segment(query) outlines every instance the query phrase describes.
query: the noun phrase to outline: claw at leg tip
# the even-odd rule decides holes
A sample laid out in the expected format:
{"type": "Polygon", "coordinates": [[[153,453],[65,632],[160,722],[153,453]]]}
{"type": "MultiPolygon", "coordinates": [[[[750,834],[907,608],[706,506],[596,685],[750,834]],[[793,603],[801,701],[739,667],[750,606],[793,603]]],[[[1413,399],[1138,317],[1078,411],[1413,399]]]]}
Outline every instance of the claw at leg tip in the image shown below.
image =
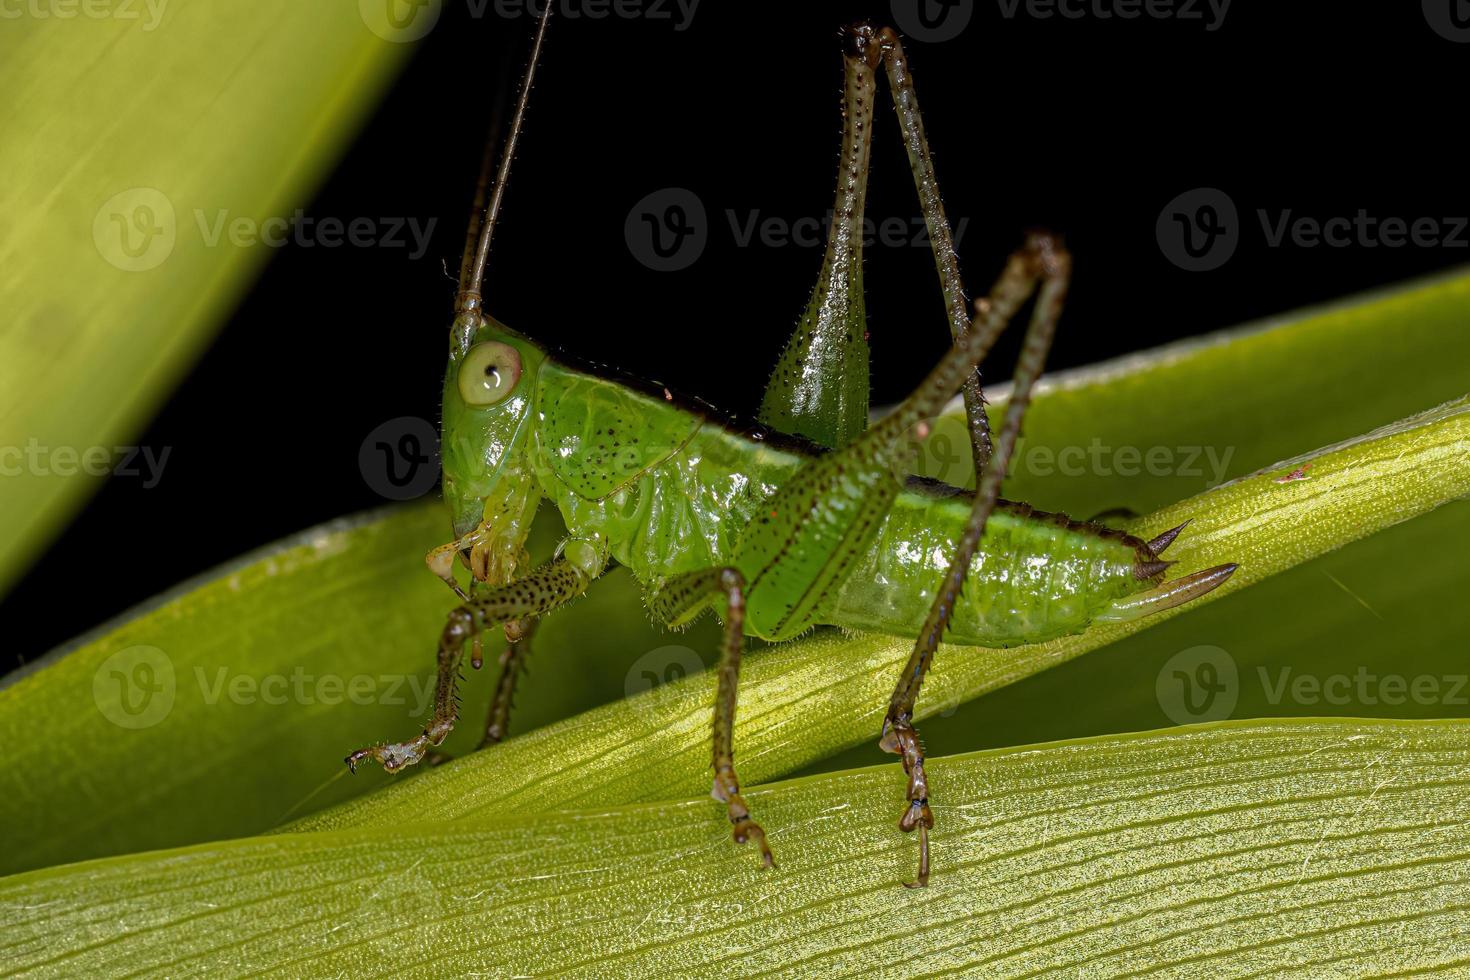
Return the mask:
{"type": "Polygon", "coordinates": [[[930,861],[928,831],[928,827],[924,822],[918,823],[920,855],[918,873],[914,881],[903,883],[905,888],[910,889],[927,888],[930,875],[930,861]]]}

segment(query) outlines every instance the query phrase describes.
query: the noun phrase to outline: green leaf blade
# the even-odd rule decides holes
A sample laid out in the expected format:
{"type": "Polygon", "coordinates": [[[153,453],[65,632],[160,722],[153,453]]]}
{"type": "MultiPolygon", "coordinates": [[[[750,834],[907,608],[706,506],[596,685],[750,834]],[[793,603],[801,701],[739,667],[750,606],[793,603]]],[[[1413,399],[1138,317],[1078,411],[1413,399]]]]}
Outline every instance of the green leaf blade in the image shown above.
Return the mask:
{"type": "Polygon", "coordinates": [[[133,972],[441,975],[446,972],[594,976],[751,976],[883,969],[921,976],[957,970],[1004,978],[1051,972],[1119,976],[1154,967],[1164,975],[1316,975],[1328,966],[1347,975],[1445,966],[1460,961],[1470,859],[1470,775],[1465,722],[1305,721],[1225,724],[935,759],[931,772],[939,800],[935,879],[927,891],[901,889],[916,860],[914,842],[894,827],[901,802],[895,766],[808,778],[756,790],[750,798],[771,832],[780,867],[770,872],[728,839],[728,827],[707,799],[558,814],[509,814],[495,819],[235,841],[36,872],[0,881],[0,903],[12,921],[0,956],[8,967],[42,976],[133,972]]]}
{"type": "Polygon", "coordinates": [[[324,5],[271,0],[212,3],[115,5],[114,16],[10,16],[0,48],[0,84],[9,95],[0,117],[9,136],[0,147],[0,210],[7,216],[0,233],[0,446],[46,453],[41,464],[27,462],[0,482],[0,505],[9,533],[0,540],[0,594],[98,482],[78,461],[88,451],[102,451],[107,469],[116,462],[112,452],[137,434],[270,251],[231,240],[228,225],[244,218],[256,228],[299,207],[408,50],[372,34],[354,4],[324,5]]]}

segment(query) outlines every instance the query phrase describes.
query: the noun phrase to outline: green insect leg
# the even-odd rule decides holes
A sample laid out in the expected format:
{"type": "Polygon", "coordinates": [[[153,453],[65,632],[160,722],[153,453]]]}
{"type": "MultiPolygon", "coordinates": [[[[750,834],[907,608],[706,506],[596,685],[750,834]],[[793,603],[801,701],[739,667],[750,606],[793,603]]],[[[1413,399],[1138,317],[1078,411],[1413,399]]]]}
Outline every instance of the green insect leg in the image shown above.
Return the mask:
{"type": "MultiPolygon", "coordinates": [[[[500,661],[501,668],[487,715],[484,734],[477,750],[498,743],[507,737],[509,718],[519,677],[525,672],[531,649],[531,638],[539,622],[537,616],[507,621],[502,627],[509,643],[500,661]]],[[[453,757],[447,753],[431,751],[424,758],[425,765],[436,766],[451,761],[453,757]]],[[[479,651],[479,636],[472,644],[472,651],[479,651]]],[[[472,653],[472,664],[478,660],[478,653],[472,653]]]]}
{"type": "Polygon", "coordinates": [[[1070,279],[1070,258],[1058,243],[1045,235],[1034,235],[1031,243],[1042,258],[1043,284],[1026,334],[1014,379],[1014,388],[993,454],[979,480],[972,510],[951,562],[890,701],[879,747],[899,755],[909,779],[907,794],[908,804],[898,826],[903,832],[918,830],[920,849],[918,877],[910,887],[926,887],[930,873],[929,832],[933,824],[923,750],[912,721],[919,690],[950,617],[987,522],[999,498],[1001,483],[1010,462],[1032,392],[1047,357],[1070,279]]]}
{"type": "MultiPolygon", "coordinates": [[[[955,246],[943,204],[911,74],[897,33],[886,27],[873,34],[892,92],[895,110],[934,255],[952,336],[959,338],[969,325],[970,319],[955,246]]],[[[962,390],[976,473],[982,471],[992,452],[992,443],[978,367],[963,384],[962,390]]],[[[998,289],[992,292],[997,317],[1007,322],[1015,307],[1007,314],[998,289]]],[[[1024,293],[1015,305],[1025,300],[1024,293]]]]}
{"type": "Polygon", "coordinates": [[[798,435],[831,449],[847,445],[867,428],[869,392],[869,358],[862,276],[863,218],[869,166],[877,52],[870,29],[849,29],[844,35],[843,136],[835,201],[822,270],[810,300],[771,376],[759,411],[759,421],[784,434],[798,435]]]}
{"type": "Polygon", "coordinates": [[[726,567],[706,569],[678,576],[661,585],[648,600],[654,617],[671,626],[684,625],[722,597],[725,604],[724,636],[717,672],[717,690],[712,729],[712,762],[714,777],[711,795],[715,800],[725,803],[735,843],[756,840],[766,867],[775,865],[764,831],[751,817],[748,806],[741,795],[734,767],[733,734],[746,607],[744,578],[737,569],[726,567]]]}
{"type": "Polygon", "coordinates": [[[498,743],[507,737],[509,718],[519,675],[525,671],[531,650],[532,638],[539,621],[535,616],[508,621],[504,627],[508,640],[507,649],[502,659],[501,670],[490,706],[484,735],[478,748],[498,743]]]}
{"type": "MultiPolygon", "coordinates": [[[[875,71],[881,63],[892,87],[895,109],[932,248],[952,337],[958,339],[971,324],[951,228],[945,212],[913,82],[900,42],[893,30],[859,23],[844,30],[845,93],[843,107],[844,131],[834,217],[821,276],[807,309],[769,381],[759,419],[779,432],[803,436],[829,448],[842,448],[864,430],[868,413],[869,357],[862,289],[862,225],[870,155],[875,71]]],[[[1039,257],[1028,247],[1014,253],[988,295],[977,304],[977,316],[1003,328],[1032,294],[1039,276],[1039,257]]],[[[976,473],[982,471],[993,450],[978,368],[962,387],[976,473]]]]}
{"type": "MultiPolygon", "coordinates": [[[[438,643],[438,665],[433,714],[420,735],[405,742],[376,745],[355,751],[344,760],[352,771],[363,759],[375,759],[390,773],[423,760],[432,748],[441,744],[453,729],[459,714],[457,687],[465,650],[485,631],[508,622],[541,615],[581,595],[607,564],[606,546],[599,542],[574,541],[567,547],[565,556],[556,558],[507,585],[491,588],[452,611],[438,643]]],[[[506,696],[513,690],[513,674],[506,696]]]]}
{"type": "MultiPolygon", "coordinates": [[[[958,338],[969,327],[970,319],[956,248],[943,204],[912,76],[898,36],[891,28],[883,28],[873,35],[893,94],[895,111],[930,240],[952,336],[958,338]]],[[[1011,255],[987,296],[975,303],[975,317],[1003,328],[1033,294],[1040,275],[1041,257],[1034,239],[1029,239],[1025,246],[1011,255]]],[[[961,387],[977,481],[994,451],[978,367],[961,387]]]]}

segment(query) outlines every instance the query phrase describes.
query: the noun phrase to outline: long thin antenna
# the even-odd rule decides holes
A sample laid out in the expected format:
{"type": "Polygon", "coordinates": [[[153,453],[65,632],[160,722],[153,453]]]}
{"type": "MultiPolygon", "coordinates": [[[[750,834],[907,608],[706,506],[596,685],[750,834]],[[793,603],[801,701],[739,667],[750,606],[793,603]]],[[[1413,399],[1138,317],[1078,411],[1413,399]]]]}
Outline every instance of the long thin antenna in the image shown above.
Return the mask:
{"type": "Polygon", "coordinates": [[[478,315],[482,304],[482,285],[493,232],[513,159],[518,138],[521,131],[536,70],[539,62],[552,4],[546,1],[541,15],[529,63],[522,81],[517,104],[488,205],[484,204],[491,156],[487,149],[476,191],[475,206],[478,220],[472,219],[470,235],[462,261],[459,288],[456,295],[455,310],[457,315],[469,313],[478,315]],[[479,232],[477,242],[473,242],[476,224],[479,232]],[[477,214],[483,206],[483,216],[477,214]],[[470,247],[474,243],[473,254],[470,247]]]}
{"type": "Polygon", "coordinates": [[[490,184],[497,156],[496,149],[500,144],[506,116],[510,113],[511,87],[514,78],[507,59],[502,61],[496,77],[496,94],[489,124],[482,139],[482,157],[466,232],[461,264],[455,282],[462,284],[468,281],[489,195],[490,184]]]}

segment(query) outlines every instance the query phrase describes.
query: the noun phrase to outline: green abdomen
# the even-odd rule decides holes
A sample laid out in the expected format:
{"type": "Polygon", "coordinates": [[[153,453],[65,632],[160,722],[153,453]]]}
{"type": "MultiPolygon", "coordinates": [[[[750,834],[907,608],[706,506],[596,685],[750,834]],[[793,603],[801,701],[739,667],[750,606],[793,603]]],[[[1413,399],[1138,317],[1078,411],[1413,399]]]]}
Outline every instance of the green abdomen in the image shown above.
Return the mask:
{"type": "MultiPolygon", "coordinates": [[[[1137,542],[1121,534],[1069,521],[1058,515],[1033,514],[1023,505],[1008,505],[991,516],[945,637],[948,642],[997,647],[1041,641],[1086,630],[1094,616],[1114,601],[1143,587],[1133,576],[1137,542]]],[[[901,493],[867,555],[848,578],[826,618],[846,627],[913,637],[920,631],[971,507],[968,495],[939,500],[925,493],[901,493]]]]}

